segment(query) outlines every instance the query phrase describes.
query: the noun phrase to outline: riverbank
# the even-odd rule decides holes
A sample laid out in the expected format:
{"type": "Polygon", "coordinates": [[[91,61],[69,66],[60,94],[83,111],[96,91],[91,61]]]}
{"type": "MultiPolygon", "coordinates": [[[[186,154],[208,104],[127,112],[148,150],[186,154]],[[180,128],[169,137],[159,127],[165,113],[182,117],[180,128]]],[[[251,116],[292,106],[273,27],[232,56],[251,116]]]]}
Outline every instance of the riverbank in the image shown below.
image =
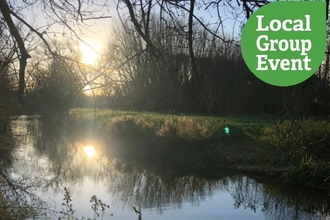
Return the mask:
{"type": "Polygon", "coordinates": [[[237,169],[243,172],[252,172],[268,174],[290,184],[326,189],[330,189],[330,164],[328,159],[330,143],[328,135],[330,131],[329,122],[309,119],[305,120],[285,120],[281,121],[272,117],[242,116],[210,116],[180,115],[140,112],[109,110],[103,110],[71,109],[69,126],[77,133],[87,132],[85,136],[106,140],[104,146],[108,152],[117,157],[121,157],[139,159],[157,166],[170,167],[179,167],[184,170],[200,170],[212,168],[224,168],[237,169]]]}

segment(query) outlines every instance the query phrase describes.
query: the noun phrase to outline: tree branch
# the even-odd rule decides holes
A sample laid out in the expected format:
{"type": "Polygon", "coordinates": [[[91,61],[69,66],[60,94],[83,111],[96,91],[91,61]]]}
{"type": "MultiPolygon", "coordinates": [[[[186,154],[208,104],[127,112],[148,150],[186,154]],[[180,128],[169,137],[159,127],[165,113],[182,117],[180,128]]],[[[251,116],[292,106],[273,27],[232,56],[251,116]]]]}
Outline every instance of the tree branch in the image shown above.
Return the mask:
{"type": "Polygon", "coordinates": [[[10,30],[10,32],[14,38],[18,45],[21,55],[20,59],[19,80],[19,87],[17,93],[18,98],[21,104],[24,104],[23,99],[23,95],[25,87],[25,70],[28,58],[31,58],[26,49],[22,38],[14,24],[12,19],[10,15],[10,9],[6,0],[1,0],[0,3],[0,9],[7,25],[10,30]]]}

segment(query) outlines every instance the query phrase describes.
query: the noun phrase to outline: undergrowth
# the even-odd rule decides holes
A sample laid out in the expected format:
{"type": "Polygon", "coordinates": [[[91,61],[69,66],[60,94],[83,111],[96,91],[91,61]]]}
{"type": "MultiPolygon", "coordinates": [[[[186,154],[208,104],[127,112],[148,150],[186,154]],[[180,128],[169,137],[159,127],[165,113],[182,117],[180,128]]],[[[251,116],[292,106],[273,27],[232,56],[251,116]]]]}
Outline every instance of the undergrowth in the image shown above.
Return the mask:
{"type": "Polygon", "coordinates": [[[330,123],[326,121],[321,121],[310,119],[307,120],[289,120],[279,121],[275,124],[266,126],[264,132],[263,138],[274,146],[277,150],[276,155],[278,162],[288,165],[297,167],[296,169],[289,172],[284,180],[292,184],[310,186],[320,188],[325,188],[330,189],[330,163],[329,159],[330,153],[330,123]]]}

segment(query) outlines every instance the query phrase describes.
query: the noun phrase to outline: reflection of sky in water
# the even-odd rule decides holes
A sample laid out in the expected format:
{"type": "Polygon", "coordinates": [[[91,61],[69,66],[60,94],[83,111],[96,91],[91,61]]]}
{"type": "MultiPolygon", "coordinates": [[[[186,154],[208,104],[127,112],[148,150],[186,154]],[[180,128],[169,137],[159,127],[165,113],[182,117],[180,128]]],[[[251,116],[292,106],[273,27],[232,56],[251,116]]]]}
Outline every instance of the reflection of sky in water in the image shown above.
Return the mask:
{"type": "Polygon", "coordinates": [[[182,219],[186,220],[203,219],[211,220],[216,219],[235,220],[242,219],[246,220],[279,219],[323,219],[313,215],[307,215],[300,211],[295,211],[295,206],[288,207],[281,199],[267,195],[261,184],[247,177],[239,176],[222,177],[217,180],[207,180],[194,176],[185,176],[166,180],[156,173],[139,168],[132,164],[117,160],[104,157],[97,147],[95,148],[96,154],[92,157],[86,156],[86,143],[72,143],[62,138],[49,141],[42,140],[48,133],[42,132],[42,124],[35,120],[18,120],[12,122],[11,127],[18,141],[19,146],[15,152],[16,159],[14,163],[13,172],[17,176],[26,176],[43,180],[43,186],[37,191],[38,195],[48,202],[50,206],[60,211],[65,187],[69,188],[72,200],[73,207],[76,212],[76,217],[93,217],[90,200],[91,196],[95,195],[111,207],[105,214],[113,213],[114,217],[104,217],[104,219],[137,219],[138,217],[133,211],[132,207],[142,207],[142,220],[155,219],[159,220],[166,219],[182,219]]]}

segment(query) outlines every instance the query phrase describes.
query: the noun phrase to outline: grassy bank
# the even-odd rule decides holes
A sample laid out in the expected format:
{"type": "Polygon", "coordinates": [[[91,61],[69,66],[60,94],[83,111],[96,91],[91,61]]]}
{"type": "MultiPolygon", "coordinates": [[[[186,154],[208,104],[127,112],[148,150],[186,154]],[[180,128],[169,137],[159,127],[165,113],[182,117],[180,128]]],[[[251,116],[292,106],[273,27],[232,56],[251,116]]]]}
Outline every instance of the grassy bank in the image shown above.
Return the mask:
{"type": "Polygon", "coordinates": [[[238,116],[212,116],[176,115],[153,113],[110,110],[97,110],[96,115],[93,110],[83,109],[71,109],[70,114],[71,126],[74,126],[76,131],[81,132],[89,130],[100,138],[111,138],[111,145],[108,150],[120,157],[136,158],[162,165],[192,169],[201,169],[219,167],[226,167],[235,168],[247,166],[265,170],[269,168],[286,167],[294,167],[296,168],[280,176],[281,180],[294,184],[325,188],[329,188],[330,165],[328,161],[330,142],[328,135],[330,131],[330,126],[328,122],[312,120],[286,120],[280,121],[270,117],[238,116]],[[229,130],[229,134],[225,132],[227,127],[229,130]]]}

